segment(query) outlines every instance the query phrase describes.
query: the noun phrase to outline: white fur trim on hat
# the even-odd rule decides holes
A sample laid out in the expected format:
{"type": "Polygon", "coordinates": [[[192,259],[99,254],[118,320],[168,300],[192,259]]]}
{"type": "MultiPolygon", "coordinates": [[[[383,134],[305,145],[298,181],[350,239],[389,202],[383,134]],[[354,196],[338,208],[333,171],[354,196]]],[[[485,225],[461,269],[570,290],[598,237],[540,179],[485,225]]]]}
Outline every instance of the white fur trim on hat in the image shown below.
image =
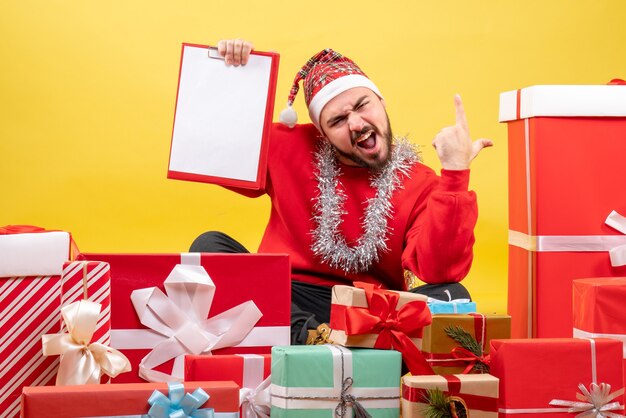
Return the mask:
{"type": "Polygon", "coordinates": [[[319,130],[320,126],[319,118],[322,110],[327,103],[335,97],[344,92],[352,88],[359,87],[365,87],[371,90],[382,99],[383,98],[380,92],[374,83],[368,78],[359,74],[350,74],[339,78],[332,81],[321,89],[312,99],[308,107],[310,118],[319,130]]]}

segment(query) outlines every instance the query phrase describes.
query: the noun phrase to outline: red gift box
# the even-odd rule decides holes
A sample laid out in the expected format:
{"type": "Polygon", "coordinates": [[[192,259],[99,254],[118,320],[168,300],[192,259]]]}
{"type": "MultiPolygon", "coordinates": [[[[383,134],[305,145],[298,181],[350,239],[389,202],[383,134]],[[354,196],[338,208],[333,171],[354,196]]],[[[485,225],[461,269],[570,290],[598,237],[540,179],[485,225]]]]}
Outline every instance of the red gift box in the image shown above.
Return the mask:
{"type": "MultiPolygon", "coordinates": [[[[607,339],[575,339],[571,338],[555,339],[525,339],[491,340],[491,374],[500,379],[499,396],[499,412],[501,417],[509,416],[517,418],[563,418],[572,416],[563,405],[569,402],[581,401],[576,397],[582,383],[588,390],[593,382],[611,385],[611,393],[623,389],[622,363],[622,345],[618,341],[607,339]],[[565,401],[550,405],[553,400],[565,401]]],[[[619,409],[610,412],[622,413],[619,409]]]]}
{"type": "MultiPolygon", "coordinates": [[[[255,418],[258,416],[253,412],[255,407],[261,407],[258,400],[264,396],[258,394],[265,389],[269,401],[269,380],[265,381],[270,375],[271,365],[271,355],[241,354],[237,355],[185,355],[185,370],[184,381],[188,382],[193,381],[232,380],[240,386],[240,399],[241,407],[240,414],[242,418],[250,417],[255,418]]],[[[269,416],[269,402],[266,409],[269,416]]]]}
{"type": "Polygon", "coordinates": [[[270,375],[271,365],[271,355],[267,354],[262,355],[248,354],[239,354],[237,355],[189,355],[185,356],[185,370],[184,381],[198,381],[231,380],[238,384],[241,388],[253,388],[257,386],[270,375]]]}
{"type": "Polygon", "coordinates": [[[626,375],[626,278],[595,278],[574,280],[573,285],[573,336],[584,338],[609,338],[621,341],[624,347],[623,352],[624,375],[626,375]]]}
{"type": "Polygon", "coordinates": [[[44,277],[13,277],[0,279],[0,408],[3,418],[14,418],[19,415],[20,397],[22,386],[54,384],[60,358],[43,356],[41,340],[42,335],[60,332],[60,276],[46,276],[44,277]]]}
{"type": "MultiPolygon", "coordinates": [[[[131,384],[92,385],[45,387],[25,387],[22,396],[22,411],[21,418],[64,418],[109,416],[144,416],[148,411],[150,407],[148,400],[156,389],[165,396],[169,396],[167,383],[137,383],[131,384]]],[[[198,388],[202,388],[210,397],[208,401],[199,407],[203,408],[213,408],[216,412],[215,417],[234,418],[238,417],[238,386],[233,382],[194,382],[184,384],[185,393],[191,393],[198,388]]]]}
{"type": "MultiPolygon", "coordinates": [[[[161,299],[165,299],[164,282],[173,272],[181,267],[201,269],[197,274],[208,274],[215,284],[215,297],[206,305],[209,320],[242,303],[252,301],[263,315],[241,343],[210,351],[215,354],[233,354],[237,353],[260,354],[270,353],[271,346],[290,344],[290,263],[287,255],[263,254],[80,254],[78,259],[107,261],[111,266],[112,296],[112,317],[111,346],[126,355],[131,362],[133,372],[123,374],[113,379],[114,382],[142,382],[138,372],[142,359],[149,355],[155,360],[154,348],[167,341],[178,344],[176,337],[170,339],[175,333],[166,329],[160,333],[142,324],[130,298],[135,290],[156,287],[160,291],[149,295],[142,293],[141,298],[153,300],[157,296],[161,299]]],[[[195,329],[196,323],[180,326],[180,331],[191,337],[189,341],[196,345],[178,357],[181,361],[173,365],[169,360],[154,369],[168,374],[172,370],[182,379],[184,365],[182,361],[185,354],[199,354],[203,349],[202,333],[195,329]]],[[[188,307],[172,307],[169,301],[160,300],[167,303],[168,310],[183,311],[182,315],[196,315],[192,312],[187,312],[188,307]]],[[[152,308],[146,308],[145,312],[154,312],[152,308]]],[[[196,318],[200,323],[205,318],[196,318]]]]}
{"type": "MultiPolygon", "coordinates": [[[[70,256],[70,236],[67,232],[53,231],[22,233],[23,228],[18,228],[22,250],[26,250],[30,242],[37,251],[65,254],[58,268],[48,267],[58,271],[59,275],[41,276],[18,276],[19,272],[27,271],[18,265],[13,265],[15,270],[4,270],[4,274],[15,272],[16,276],[0,278],[0,407],[2,418],[17,417],[19,413],[19,397],[23,386],[54,384],[59,362],[59,356],[44,356],[42,352],[42,335],[61,333],[62,321],[60,311],[62,300],[64,305],[73,301],[71,294],[64,293],[64,289],[77,288],[82,298],[83,292],[83,283],[82,276],[68,276],[63,261],[70,256]],[[49,238],[52,232],[56,237],[49,238]]],[[[102,272],[97,281],[100,296],[105,294],[108,287],[108,274],[106,265],[99,267],[102,272]]],[[[93,280],[89,279],[88,292],[91,300],[95,296],[93,280]]],[[[7,228],[3,228],[0,241],[12,237],[7,234],[7,228]]],[[[107,310],[100,319],[106,322],[109,315],[107,310]]],[[[45,271],[46,267],[40,265],[34,271],[45,271]]],[[[95,263],[88,268],[90,273],[94,267],[101,263],[95,263]]],[[[30,263],[28,254],[24,254],[26,264],[30,263]]],[[[103,322],[101,328],[103,333],[106,327],[103,322]]],[[[30,269],[39,264],[33,262],[30,269]]]]}
{"type": "Polygon", "coordinates": [[[508,121],[509,153],[509,265],[508,312],[512,317],[512,334],[513,338],[532,337],[567,337],[572,334],[570,329],[572,310],[571,292],[572,280],[587,277],[626,276],[626,267],[612,267],[608,251],[626,242],[626,236],[605,224],[605,219],[614,210],[626,215],[626,194],[620,192],[626,185],[626,167],[621,160],[626,148],[626,87],[616,85],[600,86],[536,86],[501,94],[500,121],[508,121]]]}

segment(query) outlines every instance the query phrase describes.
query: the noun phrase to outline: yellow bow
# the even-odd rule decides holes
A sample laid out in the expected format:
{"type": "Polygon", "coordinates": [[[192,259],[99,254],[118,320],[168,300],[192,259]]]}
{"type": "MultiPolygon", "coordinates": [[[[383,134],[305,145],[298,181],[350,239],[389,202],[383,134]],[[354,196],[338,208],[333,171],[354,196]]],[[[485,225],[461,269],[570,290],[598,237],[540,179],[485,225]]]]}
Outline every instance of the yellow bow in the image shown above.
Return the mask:
{"type": "Polygon", "coordinates": [[[122,353],[101,343],[89,343],[96,329],[101,305],[87,300],[81,300],[66,306],[61,309],[62,316],[68,330],[68,333],[42,335],[43,355],[62,355],[56,381],[56,385],[98,384],[103,374],[113,377],[131,370],[130,362],[122,353]]]}

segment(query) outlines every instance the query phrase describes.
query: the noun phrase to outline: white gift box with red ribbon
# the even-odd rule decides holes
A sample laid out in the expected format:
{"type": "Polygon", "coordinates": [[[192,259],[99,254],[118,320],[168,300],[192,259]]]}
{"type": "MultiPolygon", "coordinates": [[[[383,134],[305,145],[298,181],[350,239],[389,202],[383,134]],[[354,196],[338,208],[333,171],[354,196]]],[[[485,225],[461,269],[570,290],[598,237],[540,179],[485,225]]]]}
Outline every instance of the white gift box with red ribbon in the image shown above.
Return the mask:
{"type": "Polygon", "coordinates": [[[8,226],[0,228],[0,277],[31,276],[42,276],[61,275],[63,263],[71,258],[71,235],[64,231],[47,231],[42,228],[27,226],[8,226]]]}

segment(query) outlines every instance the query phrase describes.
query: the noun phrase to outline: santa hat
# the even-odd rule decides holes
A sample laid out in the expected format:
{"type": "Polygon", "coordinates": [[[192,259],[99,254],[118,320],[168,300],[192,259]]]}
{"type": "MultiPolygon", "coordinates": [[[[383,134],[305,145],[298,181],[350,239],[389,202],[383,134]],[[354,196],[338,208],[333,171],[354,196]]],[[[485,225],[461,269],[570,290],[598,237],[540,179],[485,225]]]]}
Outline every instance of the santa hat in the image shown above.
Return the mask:
{"type": "Polygon", "coordinates": [[[383,97],[376,86],[352,60],[331,49],[324,49],[309,59],[296,75],[288,99],[287,108],[282,111],[279,118],[280,122],[290,127],[296,126],[297,116],[292,104],[299,89],[299,81],[303,80],[305,99],[312,122],[320,129],[320,114],[325,105],[332,99],[345,91],[355,87],[367,87],[381,98],[383,97]]]}

